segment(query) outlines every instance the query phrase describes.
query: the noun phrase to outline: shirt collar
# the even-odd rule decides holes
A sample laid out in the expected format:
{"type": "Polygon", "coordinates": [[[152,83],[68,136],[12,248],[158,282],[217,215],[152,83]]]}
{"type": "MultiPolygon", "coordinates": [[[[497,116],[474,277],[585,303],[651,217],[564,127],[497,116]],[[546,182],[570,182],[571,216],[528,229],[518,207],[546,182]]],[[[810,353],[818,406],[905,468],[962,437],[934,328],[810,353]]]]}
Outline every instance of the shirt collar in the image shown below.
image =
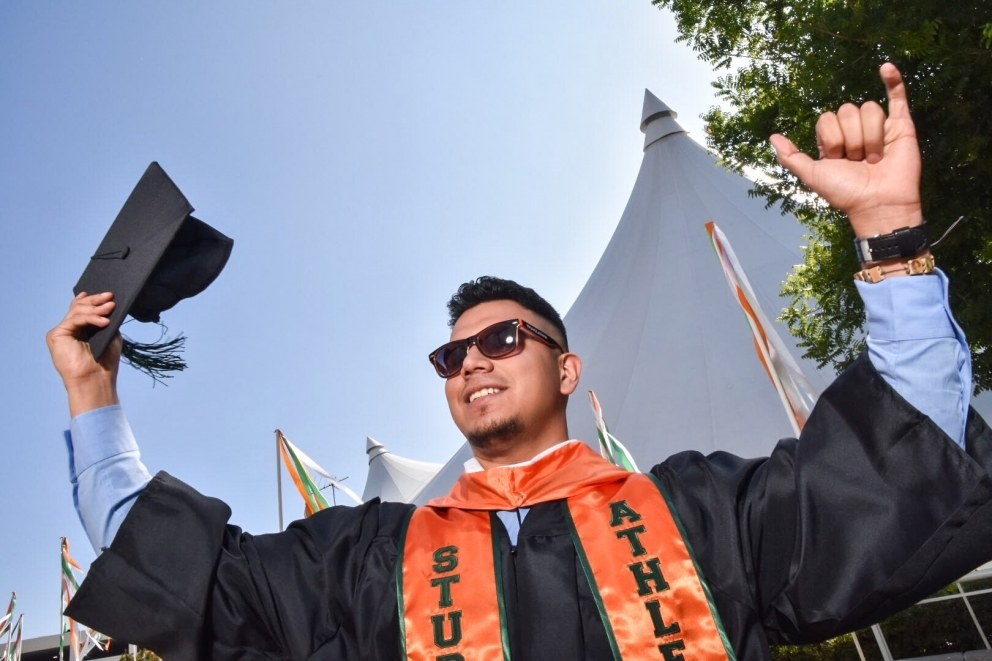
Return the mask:
{"type": "MultiPolygon", "coordinates": [[[[530,459],[522,462],[509,465],[506,467],[518,467],[530,465],[534,462],[555,452],[569,444],[576,443],[581,443],[581,441],[575,439],[571,439],[556,444],[542,451],[530,459]]],[[[465,473],[473,473],[480,472],[485,470],[474,456],[463,463],[465,473]]]]}

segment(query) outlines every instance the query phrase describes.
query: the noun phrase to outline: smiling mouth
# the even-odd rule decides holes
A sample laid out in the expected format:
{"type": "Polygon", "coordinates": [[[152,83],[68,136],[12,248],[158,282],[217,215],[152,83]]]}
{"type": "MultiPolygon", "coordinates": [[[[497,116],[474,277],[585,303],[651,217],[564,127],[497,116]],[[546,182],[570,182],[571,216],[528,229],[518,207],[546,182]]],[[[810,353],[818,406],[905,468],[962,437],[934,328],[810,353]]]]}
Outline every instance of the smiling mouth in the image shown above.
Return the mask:
{"type": "Polygon", "coordinates": [[[502,391],[496,388],[489,387],[474,392],[470,395],[468,399],[469,403],[473,402],[480,398],[487,396],[496,394],[502,391]]]}

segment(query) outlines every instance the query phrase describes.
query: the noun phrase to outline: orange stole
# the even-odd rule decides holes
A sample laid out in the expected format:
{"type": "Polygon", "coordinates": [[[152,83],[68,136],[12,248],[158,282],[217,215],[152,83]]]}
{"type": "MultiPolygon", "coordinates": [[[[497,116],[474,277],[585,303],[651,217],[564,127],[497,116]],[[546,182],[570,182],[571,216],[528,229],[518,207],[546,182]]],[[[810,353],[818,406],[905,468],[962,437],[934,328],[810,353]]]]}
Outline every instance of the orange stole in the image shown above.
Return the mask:
{"type": "Polygon", "coordinates": [[[625,481],[608,490],[602,488],[571,497],[567,501],[575,532],[573,540],[603,617],[616,659],[645,659],[726,661],[735,657],[711,604],[708,591],[700,579],[695,563],[658,483],[649,475],[631,474],[625,481]]]}
{"type": "Polygon", "coordinates": [[[493,538],[488,512],[422,507],[414,510],[401,544],[402,561],[398,566],[399,602],[401,633],[407,659],[414,661],[485,661],[510,660],[504,638],[502,598],[498,591],[502,581],[494,557],[493,538]]]}
{"type": "Polygon", "coordinates": [[[661,486],[651,477],[615,468],[582,443],[571,442],[526,466],[502,467],[463,475],[447,497],[437,499],[414,511],[400,544],[402,556],[397,568],[401,632],[407,658],[419,661],[506,661],[510,659],[501,589],[500,563],[492,534],[489,511],[514,509],[564,499],[573,525],[573,542],[597,602],[616,659],[721,660],[734,659],[678,525],[671,512],[661,486]]]}

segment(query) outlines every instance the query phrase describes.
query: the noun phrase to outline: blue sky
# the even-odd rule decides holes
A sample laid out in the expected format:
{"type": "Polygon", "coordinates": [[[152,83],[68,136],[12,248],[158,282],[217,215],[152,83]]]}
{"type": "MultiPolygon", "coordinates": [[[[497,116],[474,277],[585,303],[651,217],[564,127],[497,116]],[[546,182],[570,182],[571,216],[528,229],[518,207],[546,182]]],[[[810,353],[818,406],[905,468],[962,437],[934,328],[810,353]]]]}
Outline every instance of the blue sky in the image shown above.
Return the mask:
{"type": "MultiPolygon", "coordinates": [[[[234,522],[255,533],[276,530],[275,428],[361,492],[366,473],[365,436],[370,435],[398,454],[442,463],[461,443],[425,354],[448,338],[444,303],[460,282],[490,272],[538,288],[563,314],[579,292],[617,224],[641,161],[640,108],[646,87],[675,109],[683,126],[701,140],[700,114],[716,103],[710,83],[715,75],[675,38],[672,17],[641,0],[485,4],[481,3],[135,2],[62,3],[8,0],[0,5],[0,212],[8,246],[0,266],[5,287],[3,410],[7,430],[0,479],[5,534],[0,539],[0,600],[16,589],[29,637],[58,631],[58,542],[66,534],[84,566],[94,558],[72,507],[61,433],[68,423],[64,391],[47,355],[43,334],[62,317],[89,256],[150,160],[158,160],[206,221],[236,239],[230,263],[210,289],[166,314],[169,331],[186,333],[188,369],[163,387],[123,367],[120,393],[150,469],[168,471],[232,506],[234,522]]],[[[130,324],[124,333],[147,341],[158,331],[130,324]]],[[[298,515],[303,505],[287,490],[288,515],[298,515]]]]}

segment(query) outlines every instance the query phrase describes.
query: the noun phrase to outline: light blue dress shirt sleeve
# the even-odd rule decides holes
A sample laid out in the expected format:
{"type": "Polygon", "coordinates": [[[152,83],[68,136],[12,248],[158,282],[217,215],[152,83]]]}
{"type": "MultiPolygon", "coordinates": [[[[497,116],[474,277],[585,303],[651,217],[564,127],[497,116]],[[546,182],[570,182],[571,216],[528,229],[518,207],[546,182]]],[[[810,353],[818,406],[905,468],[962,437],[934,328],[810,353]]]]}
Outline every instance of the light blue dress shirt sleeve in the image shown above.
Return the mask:
{"type": "Polygon", "coordinates": [[[963,332],[951,314],[948,301],[948,280],[939,269],[934,276],[918,276],[890,278],[875,284],[855,282],[865,305],[867,320],[869,358],[882,377],[906,400],[936,423],[960,446],[964,446],[966,420],[972,386],[970,352],[963,332]]]}
{"type": "Polygon", "coordinates": [[[136,498],[151,479],[149,472],[141,461],[138,447],[121,406],[115,405],[89,411],[73,418],[69,431],[65,433],[69,457],[69,466],[74,502],[84,529],[94,549],[98,552],[109,545],[136,498]]]}
{"type": "MultiPolygon", "coordinates": [[[[867,313],[869,358],[881,375],[900,395],[933,420],[963,447],[965,423],[972,384],[970,357],[964,335],[950,313],[947,297],[947,279],[939,270],[936,276],[890,278],[878,284],[857,283],[867,313]]],[[[75,504],[84,528],[96,552],[109,546],[135,499],[152,477],[141,461],[136,443],[121,406],[111,406],[84,413],[73,419],[66,436],[75,504]]],[[[501,512],[498,516],[507,529],[514,545],[527,509],[519,512],[501,512]]]]}

